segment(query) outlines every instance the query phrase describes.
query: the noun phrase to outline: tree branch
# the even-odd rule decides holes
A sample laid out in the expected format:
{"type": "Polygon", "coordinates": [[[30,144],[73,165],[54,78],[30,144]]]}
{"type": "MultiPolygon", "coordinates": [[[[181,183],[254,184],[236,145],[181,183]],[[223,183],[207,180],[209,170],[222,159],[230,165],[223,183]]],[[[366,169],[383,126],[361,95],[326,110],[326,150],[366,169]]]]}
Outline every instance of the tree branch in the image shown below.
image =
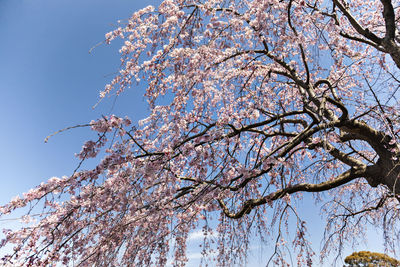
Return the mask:
{"type": "Polygon", "coordinates": [[[364,29],[353,16],[350,12],[348,8],[343,5],[340,0],[333,0],[337,7],[338,6],[340,10],[349,21],[350,23],[357,32],[366,38],[370,40],[379,45],[382,41],[382,39],[377,36],[373,33],[368,30],[368,28],[364,29]]]}
{"type": "Polygon", "coordinates": [[[386,29],[385,40],[394,40],[395,36],[395,29],[396,31],[395,22],[395,14],[393,6],[391,2],[391,0],[381,0],[382,3],[384,8],[383,15],[383,16],[385,20],[385,25],[386,29]]]}
{"type": "Polygon", "coordinates": [[[334,179],[317,184],[302,183],[287,187],[271,193],[264,197],[256,199],[252,199],[245,201],[242,207],[239,211],[235,213],[230,211],[222,199],[218,199],[219,204],[223,211],[226,216],[230,218],[237,219],[242,217],[246,214],[250,213],[253,208],[282,198],[288,194],[293,194],[297,192],[320,192],[332,189],[338,187],[347,183],[357,178],[368,176],[376,168],[374,164],[373,166],[354,167],[341,174],[334,179]]]}

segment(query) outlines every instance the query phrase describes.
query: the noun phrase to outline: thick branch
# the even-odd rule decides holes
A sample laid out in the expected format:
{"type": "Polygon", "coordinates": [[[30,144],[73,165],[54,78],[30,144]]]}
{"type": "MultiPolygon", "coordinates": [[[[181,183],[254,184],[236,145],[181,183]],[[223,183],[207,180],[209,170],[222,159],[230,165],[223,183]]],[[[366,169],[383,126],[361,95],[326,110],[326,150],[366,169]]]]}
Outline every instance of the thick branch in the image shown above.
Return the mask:
{"type": "Polygon", "coordinates": [[[381,0],[382,3],[384,8],[383,14],[385,21],[386,32],[385,36],[385,40],[389,40],[389,39],[393,40],[395,37],[395,29],[396,31],[395,24],[395,14],[393,6],[391,2],[391,0],[381,0]]]}
{"type": "Polygon", "coordinates": [[[395,42],[395,30],[396,32],[394,9],[392,4],[390,0],[381,0],[384,7],[383,16],[385,20],[386,33],[384,38],[380,38],[366,28],[364,29],[351,14],[348,8],[343,5],[340,0],[333,0],[336,6],[338,6],[341,11],[348,20],[355,30],[361,35],[376,44],[371,46],[378,47],[380,46],[384,48],[377,50],[383,51],[389,54],[395,63],[398,68],[400,68],[400,48],[395,42]]]}
{"type": "Polygon", "coordinates": [[[384,8],[383,15],[385,21],[385,25],[386,31],[384,40],[383,45],[387,53],[388,52],[399,69],[400,67],[400,47],[396,44],[395,39],[395,33],[396,29],[395,20],[395,14],[393,6],[391,2],[391,0],[381,0],[382,3],[384,8]]]}
{"type": "Polygon", "coordinates": [[[252,199],[245,201],[241,209],[237,213],[230,212],[223,200],[219,199],[218,201],[224,213],[227,217],[237,219],[242,217],[246,214],[250,213],[253,208],[282,198],[288,194],[293,194],[297,192],[320,192],[330,190],[345,184],[357,178],[369,176],[370,171],[371,173],[376,166],[369,166],[365,167],[360,167],[352,168],[336,177],[335,179],[316,184],[302,183],[287,187],[271,193],[264,197],[256,199],[252,199]]]}
{"type": "Polygon", "coordinates": [[[332,0],[335,4],[346,17],[357,32],[366,38],[372,41],[377,44],[380,44],[383,40],[377,36],[366,28],[365,30],[352,15],[347,7],[346,7],[338,0],[332,0]]]}
{"type": "Polygon", "coordinates": [[[350,155],[345,153],[341,151],[335,147],[330,143],[326,141],[322,142],[321,142],[314,144],[309,145],[309,148],[312,149],[317,146],[318,147],[325,148],[328,152],[330,154],[336,159],[337,159],[351,167],[361,167],[365,166],[365,164],[359,160],[350,156],[350,155]]]}
{"type": "MultiPolygon", "coordinates": [[[[387,147],[392,138],[384,133],[376,130],[364,123],[356,120],[352,121],[346,121],[340,129],[351,135],[347,135],[353,139],[363,140],[370,144],[371,146],[382,159],[388,159],[392,156],[390,152],[387,147]]],[[[344,139],[341,140],[344,141],[344,139]]]]}

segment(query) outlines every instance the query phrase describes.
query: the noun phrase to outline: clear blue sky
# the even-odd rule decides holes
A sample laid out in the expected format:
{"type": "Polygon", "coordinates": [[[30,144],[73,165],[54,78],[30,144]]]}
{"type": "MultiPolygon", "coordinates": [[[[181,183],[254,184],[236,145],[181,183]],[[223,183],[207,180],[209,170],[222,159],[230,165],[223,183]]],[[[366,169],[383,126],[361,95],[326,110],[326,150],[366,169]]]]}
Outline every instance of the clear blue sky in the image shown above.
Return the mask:
{"type": "Polygon", "coordinates": [[[1,177],[0,202],[3,203],[22,191],[25,191],[39,182],[50,177],[70,174],[77,162],[74,158],[74,153],[79,152],[82,142],[86,140],[90,132],[86,129],[73,130],[53,137],[47,145],[43,141],[45,137],[55,131],[70,126],[88,122],[105,114],[130,115],[134,121],[141,118],[147,113],[142,97],[138,90],[118,99],[116,104],[111,111],[113,99],[106,100],[93,110],[92,106],[97,102],[99,92],[118,69],[119,61],[118,46],[99,45],[90,55],[88,50],[104,39],[104,34],[115,28],[118,19],[128,18],[134,10],[158,2],[153,0],[136,1],[128,0],[0,0],[0,100],[0,126],[0,146],[2,151],[0,155],[1,177]]]}
{"type": "MultiPolygon", "coordinates": [[[[151,4],[156,4],[161,1],[150,0],[0,0],[0,128],[0,164],[1,170],[0,205],[4,204],[16,195],[26,191],[53,176],[70,175],[78,163],[74,156],[80,149],[83,142],[90,138],[91,132],[87,129],[78,129],[56,135],[45,145],[44,138],[53,132],[66,127],[84,123],[110,113],[122,116],[127,115],[136,121],[144,117],[147,112],[140,90],[132,90],[117,100],[116,105],[112,105],[114,99],[108,99],[93,110],[92,106],[98,101],[98,93],[113,76],[119,65],[118,45],[107,46],[103,45],[96,48],[89,55],[88,50],[104,39],[104,34],[114,29],[118,20],[129,17],[133,11],[151,4]]],[[[318,211],[307,208],[303,211],[313,219],[312,224],[308,226],[315,242],[314,246],[318,252],[322,223],[316,215],[318,211]]],[[[196,250],[192,250],[193,259],[199,255],[196,250]]],[[[371,239],[375,240],[376,236],[372,233],[371,239]]],[[[0,228],[5,227],[4,223],[0,223],[0,228]]]]}

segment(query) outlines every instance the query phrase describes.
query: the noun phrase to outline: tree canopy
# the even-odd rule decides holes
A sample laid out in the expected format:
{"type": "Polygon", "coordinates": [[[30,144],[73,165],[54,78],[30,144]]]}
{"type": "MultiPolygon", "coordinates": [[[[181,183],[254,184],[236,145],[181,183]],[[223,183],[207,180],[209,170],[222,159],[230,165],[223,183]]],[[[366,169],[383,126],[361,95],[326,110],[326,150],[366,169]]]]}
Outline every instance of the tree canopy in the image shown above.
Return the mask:
{"type": "Polygon", "coordinates": [[[13,253],[2,256],[1,265],[43,266],[58,263],[85,266],[165,266],[171,258],[174,266],[184,266],[187,261],[187,239],[190,231],[201,228],[205,235],[202,255],[215,259],[220,267],[242,264],[254,236],[276,247],[269,263],[282,266],[287,264],[282,248],[289,243],[296,252],[299,266],[312,265],[313,254],[307,237],[307,224],[299,211],[298,203],[306,194],[314,198],[327,220],[321,257],[341,252],[345,243],[358,241],[367,226],[383,229],[385,246],[395,252],[399,243],[399,154],[400,108],[398,99],[400,58],[400,38],[398,34],[399,0],[362,0],[165,0],[157,7],[149,6],[136,12],[116,29],[105,36],[105,43],[121,40],[121,69],[100,94],[100,99],[114,94],[124,98],[124,90],[135,90],[138,85],[144,85],[150,115],[137,123],[111,114],[84,124],[96,133],[96,138],[85,143],[77,157],[83,161],[89,158],[98,158],[98,165],[92,169],[78,168],[72,176],[54,177],[0,207],[0,214],[5,215],[21,208],[28,213],[23,218],[27,225],[17,230],[4,230],[5,236],[0,247],[14,245],[13,253]],[[40,216],[30,216],[39,206],[40,216]]]}
{"type": "Polygon", "coordinates": [[[345,258],[345,267],[372,267],[376,266],[387,267],[393,267],[400,266],[400,261],[397,260],[385,254],[381,253],[366,251],[361,251],[359,252],[355,252],[345,258]]]}

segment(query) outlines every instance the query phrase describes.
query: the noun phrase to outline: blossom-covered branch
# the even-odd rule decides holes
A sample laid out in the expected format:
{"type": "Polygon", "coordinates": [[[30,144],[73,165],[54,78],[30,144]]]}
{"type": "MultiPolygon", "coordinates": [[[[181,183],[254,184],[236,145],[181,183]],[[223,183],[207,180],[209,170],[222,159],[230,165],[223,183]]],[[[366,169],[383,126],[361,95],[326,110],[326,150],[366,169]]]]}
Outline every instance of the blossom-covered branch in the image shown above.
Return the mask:
{"type": "Polygon", "coordinates": [[[187,244],[190,232],[202,228],[205,235],[202,256],[216,259],[219,267],[245,263],[249,245],[255,236],[276,246],[270,264],[287,265],[282,248],[291,238],[299,266],[310,265],[315,261],[307,238],[306,223],[298,206],[306,193],[315,199],[327,221],[322,258],[330,251],[341,252],[344,243],[356,240],[370,225],[384,230],[385,244],[394,251],[398,246],[399,234],[400,154],[400,104],[398,99],[400,59],[398,28],[400,1],[380,0],[366,1],[250,0],[164,0],[157,8],[150,6],[135,12],[123,25],[106,35],[106,43],[121,41],[121,70],[100,94],[100,100],[113,93],[124,98],[124,91],[143,84],[150,115],[137,123],[111,114],[76,127],[89,126],[97,138],[85,142],[77,157],[82,161],[73,175],[51,179],[0,207],[1,216],[21,209],[27,213],[23,218],[27,225],[17,230],[5,230],[0,247],[14,246],[13,252],[2,257],[1,264],[12,266],[39,266],[77,263],[82,266],[165,266],[171,261],[174,266],[184,266],[187,262],[187,244]],[[84,168],[87,158],[95,158],[99,162],[94,168],[84,168]],[[283,226],[296,228],[296,236],[284,235],[283,226]],[[295,223],[291,224],[290,216],[295,216],[295,223]]]}

